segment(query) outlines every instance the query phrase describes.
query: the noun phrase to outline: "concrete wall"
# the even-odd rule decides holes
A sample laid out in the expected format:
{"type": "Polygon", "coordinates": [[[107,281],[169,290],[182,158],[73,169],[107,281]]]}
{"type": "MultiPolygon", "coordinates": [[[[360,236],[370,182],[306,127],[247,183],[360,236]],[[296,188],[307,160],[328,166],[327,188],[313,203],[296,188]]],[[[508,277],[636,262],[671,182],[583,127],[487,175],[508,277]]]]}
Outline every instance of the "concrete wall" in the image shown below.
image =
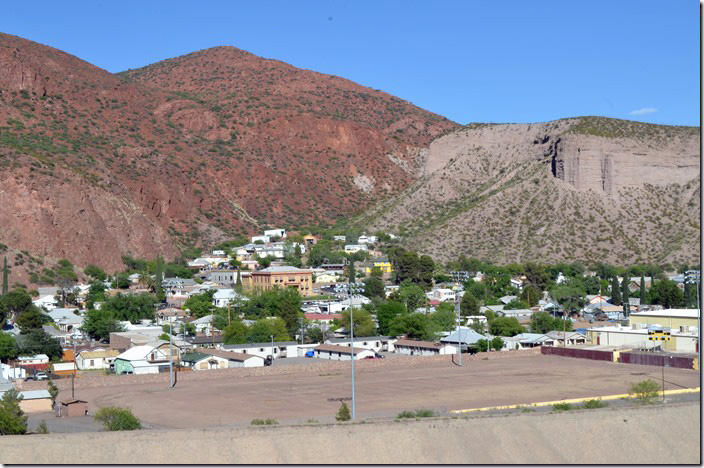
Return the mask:
{"type": "Polygon", "coordinates": [[[106,432],[0,437],[0,451],[3,463],[14,464],[277,464],[540,464],[700,464],[699,404],[692,404],[574,411],[551,414],[536,413],[494,417],[483,416],[354,424],[306,425],[297,426],[175,430],[169,431],[147,430],[128,432],[106,432]],[[556,437],[555,428],[571,437],[556,437]]]}
{"type": "Polygon", "coordinates": [[[38,398],[40,399],[24,400],[20,401],[20,408],[26,413],[45,412],[52,411],[51,398],[38,398]]]}

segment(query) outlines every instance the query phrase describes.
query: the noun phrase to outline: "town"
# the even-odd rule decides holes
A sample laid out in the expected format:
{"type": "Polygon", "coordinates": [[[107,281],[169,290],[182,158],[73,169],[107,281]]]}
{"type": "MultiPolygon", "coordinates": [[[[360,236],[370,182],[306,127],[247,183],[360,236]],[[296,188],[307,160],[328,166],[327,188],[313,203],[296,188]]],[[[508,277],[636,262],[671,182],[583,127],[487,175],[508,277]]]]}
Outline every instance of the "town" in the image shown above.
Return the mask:
{"type": "Polygon", "coordinates": [[[99,375],[106,379],[119,379],[119,375],[168,374],[172,388],[182,375],[234,368],[305,366],[325,361],[360,361],[388,359],[395,366],[401,357],[421,359],[443,356],[457,365],[475,355],[505,353],[505,358],[529,350],[575,357],[588,353],[605,355],[614,362],[636,362],[644,356],[679,359],[679,367],[698,369],[698,271],[682,264],[675,273],[666,273],[673,266],[642,265],[620,268],[602,264],[514,265],[499,266],[463,257],[444,265],[400,247],[392,235],[381,232],[371,235],[304,235],[272,228],[255,237],[224,242],[195,257],[166,262],[160,257],[149,261],[125,256],[125,271],[111,276],[93,265],[78,272],[67,259],[60,262],[57,284],[29,291],[17,283],[9,290],[6,264],[0,307],[5,324],[0,339],[3,392],[16,392],[21,409],[37,424],[46,424],[47,415],[87,417],[94,404],[74,397],[74,381],[99,375]],[[59,398],[57,383],[71,381],[71,396],[64,390],[59,398]]]}

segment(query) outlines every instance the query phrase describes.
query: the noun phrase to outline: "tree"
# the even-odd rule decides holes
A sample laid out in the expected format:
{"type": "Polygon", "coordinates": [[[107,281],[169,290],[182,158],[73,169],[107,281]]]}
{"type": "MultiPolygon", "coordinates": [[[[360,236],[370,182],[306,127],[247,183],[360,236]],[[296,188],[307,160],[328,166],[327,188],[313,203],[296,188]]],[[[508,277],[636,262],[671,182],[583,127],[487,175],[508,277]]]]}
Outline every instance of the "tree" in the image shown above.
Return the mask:
{"type": "Polygon", "coordinates": [[[474,346],[477,352],[485,352],[488,350],[489,342],[488,340],[484,339],[479,339],[475,344],[474,346]]]}
{"type": "Polygon", "coordinates": [[[395,299],[399,300],[405,304],[408,312],[414,312],[421,306],[425,305],[427,302],[427,298],[423,289],[419,286],[407,280],[402,283],[398,290],[394,293],[395,299]]]}
{"type": "Polygon", "coordinates": [[[237,277],[234,289],[236,293],[242,293],[243,289],[242,279],[241,270],[241,269],[238,265],[237,273],[237,277]]]}
{"type": "Polygon", "coordinates": [[[9,273],[7,261],[7,257],[4,257],[3,271],[2,290],[2,294],[4,295],[8,293],[9,289],[9,273]]]}
{"type": "MultiPolygon", "coordinates": [[[[397,273],[396,278],[397,282],[400,283],[406,280],[409,280],[415,283],[419,281],[420,260],[416,252],[409,251],[402,251],[396,258],[395,263],[395,268],[397,273]]],[[[390,255],[392,262],[394,256],[390,255]]]]}
{"type": "Polygon", "coordinates": [[[351,418],[350,412],[348,407],[344,401],[343,400],[336,416],[336,420],[339,421],[349,421],[351,418]]]}
{"type": "Polygon", "coordinates": [[[451,331],[456,325],[456,316],[453,305],[444,301],[437,307],[435,312],[430,315],[430,319],[437,327],[439,329],[443,331],[451,331]]]}
{"type": "Polygon", "coordinates": [[[61,345],[59,341],[48,334],[40,328],[30,330],[27,334],[20,335],[17,342],[19,355],[28,355],[45,354],[51,359],[59,359],[63,353],[61,345]]]}
{"type": "Polygon", "coordinates": [[[248,328],[247,342],[253,343],[258,342],[266,342],[270,341],[272,335],[274,335],[274,341],[288,341],[290,338],[287,332],[285,323],[282,319],[277,317],[278,318],[266,319],[261,319],[257,321],[248,328]]]}
{"type": "Polygon", "coordinates": [[[165,293],[163,287],[163,278],[164,280],[163,271],[163,258],[159,255],[157,255],[156,260],[155,285],[155,292],[157,301],[161,302],[165,301],[165,293]]]}
{"type": "Polygon", "coordinates": [[[28,417],[24,415],[24,413],[20,407],[20,402],[23,398],[15,388],[12,388],[3,394],[0,400],[0,435],[14,435],[25,434],[27,429],[27,421],[28,417]]]}
{"type": "Polygon", "coordinates": [[[551,280],[549,272],[546,270],[545,266],[536,264],[537,263],[529,262],[525,264],[524,274],[528,283],[541,291],[546,290],[551,280]]]}
{"type": "Polygon", "coordinates": [[[271,265],[272,259],[269,255],[262,257],[256,254],[255,258],[258,264],[263,268],[267,268],[271,265]]]}
{"type": "Polygon", "coordinates": [[[141,429],[141,423],[139,419],[135,417],[129,409],[109,406],[101,408],[95,413],[94,418],[96,421],[102,423],[106,431],[120,431],[137,430],[141,429]]]}
{"type": "Polygon", "coordinates": [[[131,284],[131,280],[129,278],[129,273],[121,273],[116,275],[115,279],[112,283],[111,287],[118,289],[125,289],[129,288],[131,284]]]}
{"type": "Polygon", "coordinates": [[[684,298],[683,293],[674,281],[666,279],[655,282],[651,287],[649,292],[650,296],[649,303],[662,305],[666,309],[682,306],[684,298]]]}
{"type": "Polygon", "coordinates": [[[18,355],[18,350],[15,338],[12,335],[0,332],[0,360],[6,362],[7,360],[16,358],[18,355]]]}
{"type": "Polygon", "coordinates": [[[465,291],[460,304],[460,312],[463,317],[470,316],[476,316],[480,315],[480,306],[479,302],[475,296],[469,292],[465,291]]]}
{"type": "Polygon", "coordinates": [[[52,403],[52,409],[55,405],[55,402],[57,397],[59,393],[59,391],[58,387],[54,384],[52,380],[49,380],[48,384],[47,385],[47,391],[49,392],[52,403]]]}
{"type": "Polygon", "coordinates": [[[100,309],[98,310],[89,310],[86,314],[84,321],[81,327],[81,331],[93,339],[100,341],[108,341],[110,333],[124,331],[124,328],[115,317],[113,311],[100,309]]]}
{"type": "Polygon", "coordinates": [[[414,313],[396,316],[389,324],[390,334],[395,336],[406,335],[409,339],[426,340],[435,340],[436,325],[423,313],[414,313]]]}
{"type": "Polygon", "coordinates": [[[511,337],[526,331],[524,328],[515,317],[498,317],[491,321],[489,325],[489,332],[493,335],[511,337]]]}
{"type": "MultiPolygon", "coordinates": [[[[370,313],[367,310],[355,308],[353,312],[352,317],[354,336],[363,337],[374,336],[376,333],[376,327],[370,313]]],[[[344,327],[349,330],[350,319],[350,309],[343,311],[340,323],[344,327]]]]}
{"type": "Polygon", "coordinates": [[[33,307],[31,296],[23,289],[16,288],[0,297],[0,317],[3,321],[7,318],[16,318],[21,313],[33,307]]]}
{"type": "Polygon", "coordinates": [[[85,300],[87,310],[93,309],[96,302],[103,302],[106,298],[105,292],[106,288],[102,282],[96,281],[91,282],[85,300]]]}
{"type": "Polygon", "coordinates": [[[497,336],[490,340],[489,344],[494,351],[499,351],[503,348],[504,344],[504,340],[501,338],[497,336]]]}
{"type": "Polygon", "coordinates": [[[530,307],[529,303],[521,299],[516,298],[507,303],[503,309],[507,310],[528,309],[530,307]]]}
{"type": "Polygon", "coordinates": [[[184,335],[190,336],[194,336],[196,334],[196,330],[195,326],[191,323],[184,323],[182,322],[180,326],[179,334],[184,335]]]}
{"type": "Polygon", "coordinates": [[[629,304],[630,291],[629,288],[629,279],[627,275],[624,275],[621,283],[622,303],[628,306],[629,304]]]}
{"type": "Polygon", "coordinates": [[[241,344],[246,343],[247,340],[248,330],[247,326],[240,320],[235,320],[237,321],[233,321],[223,329],[223,344],[241,344]]]}
{"type": "Polygon", "coordinates": [[[477,319],[473,319],[469,322],[468,327],[481,335],[485,332],[485,327],[483,323],[483,322],[477,319]]]}
{"type": "Polygon", "coordinates": [[[383,281],[378,277],[374,276],[370,276],[363,280],[364,286],[364,290],[363,295],[368,298],[377,297],[383,299],[385,296],[385,290],[383,281]]]}
{"type": "Polygon", "coordinates": [[[84,273],[94,279],[101,282],[107,280],[107,274],[102,269],[95,265],[90,264],[84,268],[84,273]]]}
{"type": "Polygon", "coordinates": [[[622,305],[622,301],[621,292],[617,277],[616,275],[612,276],[611,291],[611,297],[610,302],[615,305],[622,305]]]}
{"type": "Polygon", "coordinates": [[[566,310],[573,312],[583,307],[586,302],[584,289],[574,285],[570,282],[555,286],[551,291],[552,298],[566,310]]]}
{"type": "Polygon", "coordinates": [[[397,301],[390,300],[378,306],[376,315],[379,331],[383,335],[388,335],[390,332],[389,328],[391,322],[396,317],[405,314],[407,311],[405,305],[397,301]]]}
{"type": "Polygon", "coordinates": [[[641,306],[647,304],[647,298],[645,286],[645,280],[643,275],[641,275],[640,280],[640,292],[639,290],[640,302],[641,306]]]}
{"type": "Polygon", "coordinates": [[[30,308],[20,313],[17,318],[16,323],[23,334],[27,333],[33,329],[40,329],[44,323],[51,321],[50,317],[40,311],[36,306],[32,305],[30,308]]]}
{"type": "Polygon", "coordinates": [[[529,307],[536,306],[538,303],[542,295],[540,291],[536,288],[530,285],[524,286],[520,296],[520,298],[528,303],[529,307]]]}
{"type": "Polygon", "coordinates": [[[351,283],[355,283],[356,281],[356,275],[354,263],[354,260],[350,260],[348,264],[347,273],[348,282],[351,283]]]}
{"type": "Polygon", "coordinates": [[[45,420],[43,418],[38,425],[37,428],[37,433],[40,434],[48,434],[50,433],[45,420]]]}
{"type": "Polygon", "coordinates": [[[192,296],[184,302],[183,306],[185,310],[188,310],[191,315],[197,318],[201,318],[216,312],[216,308],[213,304],[213,295],[215,294],[215,290],[209,290],[199,294],[197,294],[192,296]]]}
{"type": "Polygon", "coordinates": [[[433,260],[430,256],[426,255],[419,256],[418,265],[418,281],[420,285],[426,289],[430,289],[433,284],[433,273],[435,269],[435,265],[433,260]]]}
{"type": "Polygon", "coordinates": [[[567,319],[565,324],[561,318],[551,316],[551,315],[546,312],[536,312],[531,316],[530,325],[531,332],[544,334],[550,331],[562,331],[564,329],[568,331],[572,331],[572,324],[571,320],[567,319]]]}
{"type": "Polygon", "coordinates": [[[119,293],[113,297],[106,299],[101,306],[101,310],[112,312],[116,320],[129,321],[132,323],[139,323],[142,319],[154,320],[155,316],[156,295],[146,293],[142,294],[127,295],[119,293]]]}

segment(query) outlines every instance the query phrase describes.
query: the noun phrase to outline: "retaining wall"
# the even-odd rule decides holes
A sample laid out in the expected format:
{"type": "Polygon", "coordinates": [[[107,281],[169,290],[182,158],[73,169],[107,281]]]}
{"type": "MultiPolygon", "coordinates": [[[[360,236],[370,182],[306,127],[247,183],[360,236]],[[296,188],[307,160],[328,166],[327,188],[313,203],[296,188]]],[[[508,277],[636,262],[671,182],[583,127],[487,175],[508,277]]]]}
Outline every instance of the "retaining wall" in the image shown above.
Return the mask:
{"type": "Polygon", "coordinates": [[[595,350],[576,348],[541,346],[541,353],[547,355],[554,355],[577,358],[606,361],[613,362],[613,352],[611,351],[595,350]]]}

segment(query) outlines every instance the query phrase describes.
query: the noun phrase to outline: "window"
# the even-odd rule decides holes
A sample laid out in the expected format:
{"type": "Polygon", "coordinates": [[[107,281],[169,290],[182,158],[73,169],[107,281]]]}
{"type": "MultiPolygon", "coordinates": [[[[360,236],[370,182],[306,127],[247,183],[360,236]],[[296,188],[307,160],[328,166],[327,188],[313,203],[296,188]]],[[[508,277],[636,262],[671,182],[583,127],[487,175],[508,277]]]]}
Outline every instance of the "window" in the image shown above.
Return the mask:
{"type": "Polygon", "coordinates": [[[262,352],[264,351],[264,348],[260,348],[259,351],[262,352]]]}
{"type": "Polygon", "coordinates": [[[94,360],[90,360],[90,364],[89,364],[92,368],[94,365],[94,360]]]}

